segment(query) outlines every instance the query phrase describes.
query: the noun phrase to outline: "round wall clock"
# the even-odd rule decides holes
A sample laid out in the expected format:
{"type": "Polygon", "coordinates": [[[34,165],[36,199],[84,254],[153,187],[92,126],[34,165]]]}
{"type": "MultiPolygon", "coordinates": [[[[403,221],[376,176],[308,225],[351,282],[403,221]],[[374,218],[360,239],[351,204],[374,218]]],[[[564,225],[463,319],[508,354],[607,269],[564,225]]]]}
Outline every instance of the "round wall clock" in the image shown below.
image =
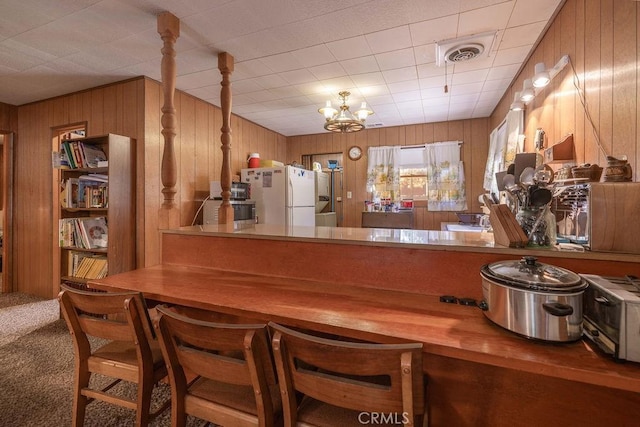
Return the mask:
{"type": "Polygon", "coordinates": [[[361,158],[362,154],[362,149],[358,146],[351,146],[348,151],[348,155],[351,160],[357,160],[361,158]]]}

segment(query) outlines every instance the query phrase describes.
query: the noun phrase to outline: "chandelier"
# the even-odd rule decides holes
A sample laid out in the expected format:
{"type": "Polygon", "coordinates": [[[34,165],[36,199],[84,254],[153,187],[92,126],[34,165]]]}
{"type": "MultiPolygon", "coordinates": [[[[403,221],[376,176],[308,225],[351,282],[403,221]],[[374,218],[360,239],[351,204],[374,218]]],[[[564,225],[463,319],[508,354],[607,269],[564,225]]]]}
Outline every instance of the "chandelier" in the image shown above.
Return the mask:
{"type": "Polygon", "coordinates": [[[317,111],[325,116],[326,121],[323,127],[329,131],[343,133],[347,133],[360,131],[365,128],[365,119],[374,112],[366,108],[366,102],[362,102],[360,109],[353,114],[349,111],[349,107],[346,102],[351,93],[347,91],[340,91],[339,96],[342,101],[339,111],[332,107],[330,100],[327,100],[325,106],[317,111]]]}

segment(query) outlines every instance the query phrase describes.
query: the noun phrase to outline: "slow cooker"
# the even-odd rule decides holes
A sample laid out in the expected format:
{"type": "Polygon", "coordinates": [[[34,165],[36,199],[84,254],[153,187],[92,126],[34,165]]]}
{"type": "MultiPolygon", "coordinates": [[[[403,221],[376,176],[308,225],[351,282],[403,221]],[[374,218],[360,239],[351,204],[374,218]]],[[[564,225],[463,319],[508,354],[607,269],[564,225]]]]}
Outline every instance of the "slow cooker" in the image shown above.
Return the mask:
{"type": "Polygon", "coordinates": [[[578,340],[582,335],[582,302],[583,294],[588,285],[578,274],[565,269],[538,262],[536,257],[528,256],[518,261],[502,261],[485,265],[481,269],[483,293],[484,299],[480,305],[489,320],[508,330],[529,338],[557,342],[566,342],[578,340]]]}

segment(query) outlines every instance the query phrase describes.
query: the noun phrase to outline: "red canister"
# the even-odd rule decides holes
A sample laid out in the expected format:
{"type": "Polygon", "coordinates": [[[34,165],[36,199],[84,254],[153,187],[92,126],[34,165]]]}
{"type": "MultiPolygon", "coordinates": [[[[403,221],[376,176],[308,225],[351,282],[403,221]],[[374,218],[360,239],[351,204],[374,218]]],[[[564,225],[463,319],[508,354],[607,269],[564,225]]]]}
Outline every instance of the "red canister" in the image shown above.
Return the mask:
{"type": "Polygon", "coordinates": [[[248,167],[251,168],[259,168],[260,166],[260,157],[259,153],[252,153],[249,155],[248,162],[248,167]]]}

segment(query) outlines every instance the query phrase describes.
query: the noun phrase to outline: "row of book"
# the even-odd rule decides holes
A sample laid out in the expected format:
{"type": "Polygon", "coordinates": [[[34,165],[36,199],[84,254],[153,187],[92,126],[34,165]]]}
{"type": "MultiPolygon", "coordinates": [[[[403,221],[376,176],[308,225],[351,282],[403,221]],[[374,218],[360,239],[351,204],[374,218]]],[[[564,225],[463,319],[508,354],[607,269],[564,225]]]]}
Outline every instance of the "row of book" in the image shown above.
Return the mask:
{"type": "Polygon", "coordinates": [[[60,153],[61,157],[61,168],[67,167],[71,169],[84,168],[95,168],[107,166],[107,157],[105,152],[98,146],[80,141],[66,140],[67,141],[62,141],[60,153]]]}
{"type": "Polygon", "coordinates": [[[102,217],[81,217],[77,218],[66,218],[60,219],[59,228],[59,243],[60,247],[75,247],[85,249],[91,249],[106,248],[108,243],[108,230],[106,218],[102,217]]]}
{"type": "Polygon", "coordinates": [[[83,252],[72,251],[69,255],[68,264],[68,274],[76,278],[93,279],[98,279],[106,277],[108,273],[108,261],[106,256],[102,255],[95,255],[83,252]]]}
{"type": "Polygon", "coordinates": [[[108,208],[108,176],[103,174],[89,174],[82,175],[77,178],[68,178],[61,182],[61,188],[60,203],[63,208],[108,208]]]}

